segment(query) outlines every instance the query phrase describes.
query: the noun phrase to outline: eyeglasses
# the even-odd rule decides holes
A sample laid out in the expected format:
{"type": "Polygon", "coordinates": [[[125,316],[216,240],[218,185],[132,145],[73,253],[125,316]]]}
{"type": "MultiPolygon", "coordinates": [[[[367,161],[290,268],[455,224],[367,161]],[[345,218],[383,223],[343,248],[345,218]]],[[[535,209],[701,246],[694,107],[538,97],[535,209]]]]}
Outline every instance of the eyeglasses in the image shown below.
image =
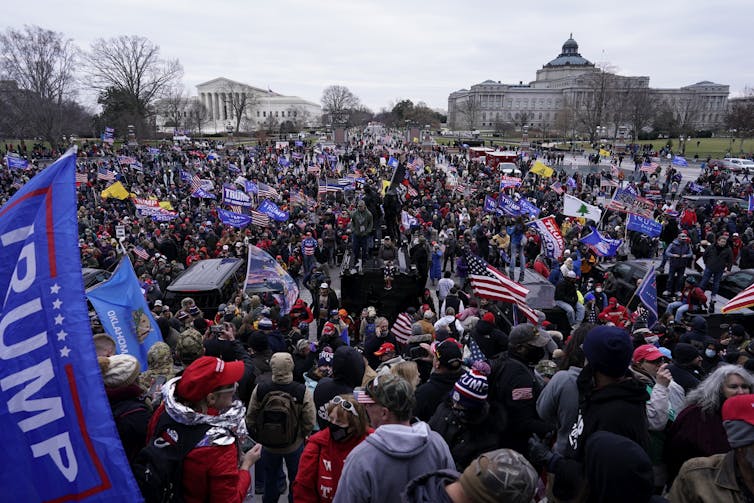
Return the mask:
{"type": "Polygon", "coordinates": [[[329,401],[334,405],[339,405],[346,411],[352,413],[355,417],[359,417],[358,412],[353,404],[347,400],[346,400],[339,396],[335,396],[335,397],[329,401]]]}

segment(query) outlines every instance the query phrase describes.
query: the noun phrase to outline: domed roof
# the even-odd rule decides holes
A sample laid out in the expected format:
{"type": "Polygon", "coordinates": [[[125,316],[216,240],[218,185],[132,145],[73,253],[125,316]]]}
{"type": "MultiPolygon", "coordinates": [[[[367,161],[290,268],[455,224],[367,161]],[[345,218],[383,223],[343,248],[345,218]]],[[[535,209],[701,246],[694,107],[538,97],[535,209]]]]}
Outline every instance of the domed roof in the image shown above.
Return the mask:
{"type": "Polygon", "coordinates": [[[595,66],[590,62],[582,57],[578,51],[578,45],[571,35],[565,42],[562,47],[562,51],[559,56],[545,65],[545,67],[560,66],[595,66]]]}

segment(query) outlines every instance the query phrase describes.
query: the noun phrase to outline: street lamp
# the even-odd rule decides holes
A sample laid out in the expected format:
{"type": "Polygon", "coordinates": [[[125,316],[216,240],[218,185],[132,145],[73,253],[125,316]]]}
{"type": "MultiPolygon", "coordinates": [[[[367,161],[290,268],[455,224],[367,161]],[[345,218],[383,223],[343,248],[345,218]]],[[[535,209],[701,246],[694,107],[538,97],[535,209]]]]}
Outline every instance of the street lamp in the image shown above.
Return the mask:
{"type": "Polygon", "coordinates": [[[234,128],[233,126],[229,121],[226,125],[226,129],[228,136],[228,138],[226,142],[226,146],[228,146],[232,144],[232,139],[234,128]]]}
{"type": "Polygon", "coordinates": [[[681,156],[684,156],[685,154],[685,140],[684,135],[681,134],[679,137],[679,144],[681,151],[681,156]]]}

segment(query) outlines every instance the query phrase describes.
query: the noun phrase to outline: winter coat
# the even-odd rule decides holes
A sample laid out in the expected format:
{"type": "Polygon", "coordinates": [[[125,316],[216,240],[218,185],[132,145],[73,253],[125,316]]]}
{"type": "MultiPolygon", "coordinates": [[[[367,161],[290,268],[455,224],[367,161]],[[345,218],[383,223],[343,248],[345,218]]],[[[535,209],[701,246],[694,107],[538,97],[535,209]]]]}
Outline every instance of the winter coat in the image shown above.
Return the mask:
{"type": "Polygon", "coordinates": [[[321,379],[314,392],[314,402],[317,412],[317,422],[321,430],[327,428],[328,422],[326,408],[327,403],[337,395],[346,394],[352,394],[355,387],[361,386],[365,368],[363,357],[356,349],[346,346],[342,346],[335,351],[332,363],[332,376],[321,379]]]}
{"type": "Polygon", "coordinates": [[[432,430],[440,434],[448,445],[458,470],[462,472],[476,457],[483,453],[497,449],[500,445],[500,435],[505,427],[505,415],[485,403],[483,408],[469,415],[469,422],[464,422],[459,419],[457,413],[452,409],[449,399],[441,403],[428,423],[432,430]]]}
{"type": "MultiPolygon", "coordinates": [[[[293,498],[298,503],[320,503],[333,501],[346,458],[353,449],[366,438],[366,435],[359,437],[353,437],[344,442],[337,442],[331,439],[329,428],[325,428],[310,437],[299,460],[298,471],[293,486],[293,498]]],[[[371,428],[367,435],[371,433],[371,428]]]]}
{"type": "Polygon", "coordinates": [[[439,471],[425,474],[411,481],[402,495],[401,500],[402,503],[453,503],[453,501],[445,490],[446,486],[458,480],[460,474],[453,470],[441,470],[439,471]]]}
{"type": "Polygon", "coordinates": [[[447,445],[439,434],[432,431],[425,422],[417,422],[410,426],[391,424],[381,426],[354,449],[348,456],[339,482],[334,501],[336,503],[397,502],[410,481],[426,473],[443,469],[454,469],[455,463],[447,445]]]}
{"type": "Polygon", "coordinates": [[[354,235],[360,237],[364,237],[370,235],[373,229],[373,215],[368,209],[362,210],[356,209],[351,214],[351,229],[354,235]]]}
{"type": "Polygon", "coordinates": [[[691,248],[689,244],[679,239],[675,239],[670,243],[665,252],[668,258],[669,265],[671,270],[679,268],[683,269],[689,265],[690,260],[693,256],[691,248]],[[677,257],[672,255],[678,255],[677,257]]]}
{"type": "Polygon", "coordinates": [[[579,408],[579,402],[577,382],[578,376],[581,371],[581,367],[571,366],[567,370],[556,372],[549,382],[543,389],[536,403],[537,412],[542,420],[557,426],[557,439],[553,450],[561,455],[566,452],[569,434],[578,416],[579,408]]]}
{"type": "Polygon", "coordinates": [[[577,290],[575,283],[569,279],[563,278],[557,284],[555,290],[554,299],[557,300],[562,301],[574,307],[578,301],[577,290]]]}
{"type": "Polygon", "coordinates": [[[461,370],[454,372],[441,373],[435,372],[431,373],[427,382],[419,386],[416,390],[415,395],[416,405],[413,412],[415,416],[424,421],[428,421],[434,414],[438,407],[449,395],[458,379],[462,374],[461,370]]]}
{"type": "Polygon", "coordinates": [[[698,371],[696,367],[683,366],[676,363],[671,363],[668,367],[668,369],[671,373],[673,380],[683,388],[685,393],[687,393],[698,385],[700,381],[698,371]],[[694,373],[695,369],[698,373],[694,373]]]}
{"type": "Polygon", "coordinates": [[[471,337],[476,343],[486,358],[490,360],[508,349],[508,337],[504,332],[498,329],[495,325],[480,318],[471,332],[471,337]]]}
{"type": "Polygon", "coordinates": [[[116,388],[106,387],[106,391],[117,429],[127,457],[130,462],[147,443],[147,427],[153,412],[142,398],[144,391],[137,383],[128,386],[116,388]]]}
{"type": "Polygon", "coordinates": [[[666,455],[669,480],[673,480],[685,462],[692,458],[710,456],[727,452],[730,450],[720,411],[716,411],[706,414],[702,410],[698,405],[692,404],[685,408],[679,415],[668,431],[666,447],[666,455]]]}
{"type": "Polygon", "coordinates": [[[735,465],[735,453],[732,451],[727,453],[692,459],[684,464],[671,488],[668,498],[674,503],[714,502],[719,503],[745,503],[736,474],[735,465]]]}
{"type": "Polygon", "coordinates": [[[731,248],[727,246],[720,247],[715,244],[706,249],[703,256],[706,269],[708,269],[714,273],[719,273],[726,269],[731,267],[733,260],[733,256],[731,248]]]}
{"type": "Polygon", "coordinates": [[[431,259],[430,278],[434,280],[440,279],[442,275],[442,262],[443,254],[440,249],[437,249],[432,252],[431,259]]]}

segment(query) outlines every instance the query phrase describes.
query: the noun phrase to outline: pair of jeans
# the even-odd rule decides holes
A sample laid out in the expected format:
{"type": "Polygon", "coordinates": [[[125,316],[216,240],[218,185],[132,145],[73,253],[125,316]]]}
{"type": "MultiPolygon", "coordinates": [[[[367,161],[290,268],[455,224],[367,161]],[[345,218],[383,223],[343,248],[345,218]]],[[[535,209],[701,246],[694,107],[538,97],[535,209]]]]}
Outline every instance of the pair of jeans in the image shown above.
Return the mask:
{"type": "Polygon", "coordinates": [[[521,244],[515,245],[511,245],[510,263],[509,268],[510,272],[510,276],[513,277],[515,272],[516,262],[517,257],[519,262],[520,268],[520,273],[523,274],[525,269],[526,263],[524,248],[521,244]]]}
{"type": "Polygon", "coordinates": [[[685,267],[675,267],[671,266],[669,272],[666,290],[672,294],[681,290],[683,286],[683,278],[685,267]]]}
{"type": "Polygon", "coordinates": [[[710,300],[714,301],[717,294],[719,290],[720,283],[723,275],[723,271],[718,272],[714,272],[707,268],[704,271],[699,287],[704,291],[706,289],[707,285],[712,279],[711,296],[710,300]]]}
{"type": "Polygon", "coordinates": [[[563,301],[555,300],[555,305],[563,310],[566,314],[569,325],[574,325],[577,323],[576,318],[576,313],[573,306],[563,301]]]}
{"type": "Polygon", "coordinates": [[[360,236],[352,235],[353,243],[352,247],[354,264],[359,260],[362,260],[362,266],[365,266],[368,252],[368,236],[360,236]]]}
{"type": "Polygon", "coordinates": [[[689,307],[688,302],[677,301],[671,303],[667,305],[666,313],[673,313],[673,310],[677,309],[675,312],[674,319],[677,323],[681,322],[684,314],[688,311],[689,307]]]}
{"type": "Polygon", "coordinates": [[[280,496],[278,489],[278,476],[283,462],[285,462],[289,481],[288,488],[288,499],[289,503],[293,503],[292,488],[292,484],[295,479],[298,470],[299,460],[304,448],[303,442],[295,451],[287,454],[279,454],[270,452],[267,448],[263,448],[260,462],[264,471],[264,486],[263,503],[277,503],[280,496]]]}

